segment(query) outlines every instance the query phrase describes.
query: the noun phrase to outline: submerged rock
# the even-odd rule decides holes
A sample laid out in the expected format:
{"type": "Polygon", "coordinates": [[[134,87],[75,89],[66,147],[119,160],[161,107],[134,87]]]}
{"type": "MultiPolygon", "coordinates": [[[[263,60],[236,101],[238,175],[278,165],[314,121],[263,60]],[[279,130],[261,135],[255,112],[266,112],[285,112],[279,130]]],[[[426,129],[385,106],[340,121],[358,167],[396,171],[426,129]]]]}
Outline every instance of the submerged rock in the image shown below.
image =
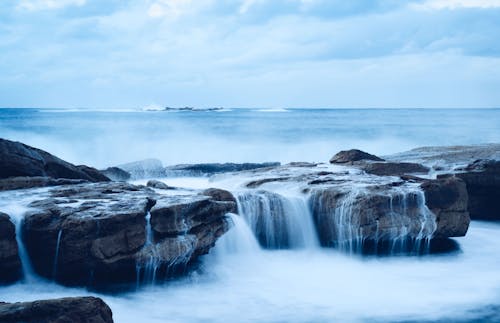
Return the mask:
{"type": "Polygon", "coordinates": [[[159,189],[163,189],[165,190],[172,189],[176,189],[173,187],[171,187],[166,184],[166,183],[156,180],[149,180],[146,185],[148,187],[159,189]]]}
{"type": "Polygon", "coordinates": [[[86,180],[91,182],[108,181],[110,180],[96,169],[86,166],[76,166],[54,156],[47,152],[24,144],[3,139],[0,139],[0,178],[19,177],[31,177],[36,176],[57,178],[76,179],[86,180]]]}
{"type": "Polygon", "coordinates": [[[59,323],[63,322],[82,323],[113,323],[112,312],[106,303],[99,298],[93,297],[75,297],[73,298],[66,298],[18,303],[0,303],[0,321],[6,323],[16,323],[20,322],[27,323],[59,323]]]}
{"type": "Polygon", "coordinates": [[[0,284],[14,282],[21,278],[22,274],[22,267],[18,251],[18,247],[16,239],[15,227],[8,215],[0,212],[0,284]]]}
{"type": "Polygon", "coordinates": [[[260,169],[279,166],[281,164],[278,162],[266,162],[264,163],[211,163],[189,164],[185,164],[170,166],[165,169],[167,175],[172,176],[199,176],[215,174],[220,173],[235,172],[251,170],[260,169]]]}
{"type": "Polygon", "coordinates": [[[376,156],[362,151],[357,149],[350,149],[352,150],[341,151],[339,152],[330,159],[330,163],[335,164],[343,164],[355,162],[364,160],[377,161],[385,161],[381,158],[376,156]]]}
{"type": "Polygon", "coordinates": [[[500,161],[496,160],[479,160],[470,164],[465,168],[463,173],[458,173],[455,175],[463,180],[466,184],[469,199],[468,208],[471,218],[479,220],[500,220],[500,161]]]}
{"type": "Polygon", "coordinates": [[[206,253],[220,236],[230,228],[225,214],[235,210],[235,202],[218,201],[208,196],[195,195],[159,195],[149,188],[124,183],[113,182],[65,186],[51,190],[47,198],[35,201],[30,204],[32,210],[26,214],[23,224],[23,239],[35,271],[42,276],[70,285],[100,286],[124,282],[135,282],[147,268],[160,272],[166,268],[172,269],[169,273],[178,273],[177,267],[185,268],[200,255],[206,253]],[[192,244],[183,244],[190,240],[192,244]]]}

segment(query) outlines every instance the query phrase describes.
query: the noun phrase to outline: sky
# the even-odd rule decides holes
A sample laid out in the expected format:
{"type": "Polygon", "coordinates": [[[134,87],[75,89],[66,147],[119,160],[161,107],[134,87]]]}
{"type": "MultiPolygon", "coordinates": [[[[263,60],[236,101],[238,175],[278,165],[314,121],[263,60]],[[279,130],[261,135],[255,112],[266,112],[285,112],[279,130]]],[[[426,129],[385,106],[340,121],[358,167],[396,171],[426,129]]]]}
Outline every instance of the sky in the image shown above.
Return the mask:
{"type": "Polygon", "coordinates": [[[500,0],[199,0],[0,0],[0,107],[101,108],[132,108],[154,106],[305,108],[413,108],[500,107],[500,0]]]}

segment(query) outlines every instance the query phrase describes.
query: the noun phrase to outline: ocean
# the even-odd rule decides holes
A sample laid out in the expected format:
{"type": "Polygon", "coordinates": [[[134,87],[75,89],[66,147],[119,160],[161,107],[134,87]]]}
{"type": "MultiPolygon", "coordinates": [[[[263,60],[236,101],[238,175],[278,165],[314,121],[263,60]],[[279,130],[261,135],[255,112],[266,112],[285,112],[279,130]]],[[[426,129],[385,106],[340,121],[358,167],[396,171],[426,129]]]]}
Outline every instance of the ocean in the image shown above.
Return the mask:
{"type": "Polygon", "coordinates": [[[25,143],[48,151],[72,163],[89,165],[100,168],[148,158],[158,158],[166,165],[184,163],[215,162],[314,161],[319,162],[326,161],[339,150],[356,148],[380,155],[391,154],[422,146],[463,145],[479,143],[500,142],[500,109],[225,109],[217,111],[168,111],[65,109],[0,109],[0,137],[25,143]]]}

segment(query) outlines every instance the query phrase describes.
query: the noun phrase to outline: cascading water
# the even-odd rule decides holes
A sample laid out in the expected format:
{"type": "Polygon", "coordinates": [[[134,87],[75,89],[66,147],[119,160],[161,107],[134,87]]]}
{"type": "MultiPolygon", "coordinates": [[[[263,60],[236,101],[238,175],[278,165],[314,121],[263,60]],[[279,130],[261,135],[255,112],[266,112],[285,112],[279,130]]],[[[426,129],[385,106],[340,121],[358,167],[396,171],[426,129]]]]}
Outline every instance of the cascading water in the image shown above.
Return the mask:
{"type": "Polygon", "coordinates": [[[53,271],[53,279],[56,280],[57,276],[58,262],[60,249],[60,245],[62,236],[62,229],[60,229],[58,233],[56,245],[54,260],[53,271]]]}
{"type": "Polygon", "coordinates": [[[245,219],[261,246],[272,249],[295,248],[310,248],[318,246],[318,241],[311,215],[306,199],[300,196],[284,196],[277,193],[266,191],[245,191],[237,194],[238,208],[238,213],[245,219]]]}
{"type": "Polygon", "coordinates": [[[35,274],[27,251],[23,241],[22,232],[22,224],[24,216],[28,209],[24,205],[15,203],[10,203],[6,205],[2,205],[2,211],[6,212],[11,218],[15,226],[16,235],[16,239],[18,247],[19,256],[21,261],[23,276],[24,281],[31,283],[33,280],[35,274]]]}
{"type": "Polygon", "coordinates": [[[223,256],[229,254],[242,254],[249,255],[258,253],[261,249],[251,229],[246,222],[240,215],[229,213],[228,215],[232,224],[231,229],[218,240],[214,252],[219,256],[223,256]]]}
{"type": "Polygon", "coordinates": [[[151,225],[151,215],[148,211],[145,218],[146,220],[146,240],[142,250],[148,249],[148,260],[145,262],[137,262],[136,266],[137,286],[139,286],[141,282],[141,278],[142,276],[142,282],[154,284],[157,270],[161,263],[157,252],[157,248],[153,244],[153,233],[151,225]]]}

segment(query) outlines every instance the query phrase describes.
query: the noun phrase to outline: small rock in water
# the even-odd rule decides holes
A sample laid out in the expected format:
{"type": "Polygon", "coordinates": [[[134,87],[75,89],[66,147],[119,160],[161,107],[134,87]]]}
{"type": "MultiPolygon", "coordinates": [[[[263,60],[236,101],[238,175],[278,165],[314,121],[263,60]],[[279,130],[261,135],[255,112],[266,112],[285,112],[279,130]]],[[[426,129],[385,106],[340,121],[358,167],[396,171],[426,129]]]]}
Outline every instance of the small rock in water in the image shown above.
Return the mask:
{"type": "Polygon", "coordinates": [[[343,164],[364,160],[380,161],[384,161],[384,160],[376,156],[362,151],[357,149],[350,149],[352,150],[342,151],[339,152],[330,159],[330,163],[335,164],[343,164]]]}
{"type": "Polygon", "coordinates": [[[166,183],[156,180],[149,180],[146,185],[148,187],[159,189],[163,189],[165,190],[172,189],[176,189],[172,187],[167,185],[166,183]]]}

